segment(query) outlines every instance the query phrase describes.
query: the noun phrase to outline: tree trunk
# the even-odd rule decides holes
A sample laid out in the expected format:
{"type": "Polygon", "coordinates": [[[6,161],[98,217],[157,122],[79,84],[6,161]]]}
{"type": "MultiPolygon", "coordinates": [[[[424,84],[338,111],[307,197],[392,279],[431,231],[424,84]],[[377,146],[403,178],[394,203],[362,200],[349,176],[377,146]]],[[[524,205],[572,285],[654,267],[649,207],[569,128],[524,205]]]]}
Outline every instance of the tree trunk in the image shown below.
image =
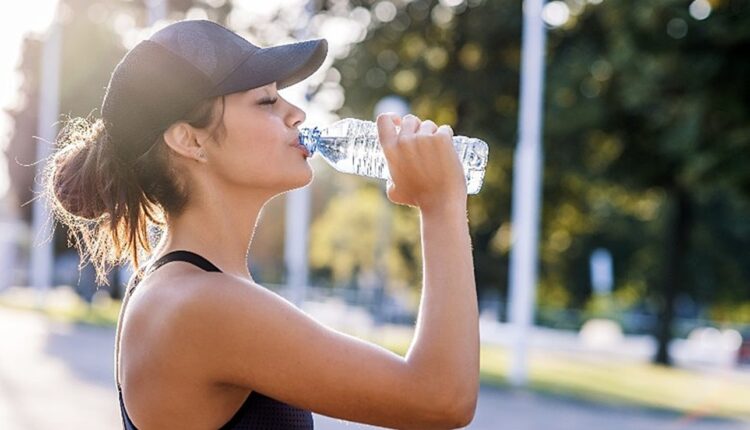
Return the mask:
{"type": "Polygon", "coordinates": [[[661,286],[659,293],[660,307],[655,335],[658,345],[657,352],[654,358],[654,363],[671,366],[672,362],[668,348],[673,336],[673,322],[675,314],[674,306],[676,298],[681,289],[684,275],[683,262],[688,245],[690,228],[692,221],[690,198],[686,191],[678,186],[668,189],[667,200],[667,211],[663,260],[664,264],[662,273],[661,286]]]}

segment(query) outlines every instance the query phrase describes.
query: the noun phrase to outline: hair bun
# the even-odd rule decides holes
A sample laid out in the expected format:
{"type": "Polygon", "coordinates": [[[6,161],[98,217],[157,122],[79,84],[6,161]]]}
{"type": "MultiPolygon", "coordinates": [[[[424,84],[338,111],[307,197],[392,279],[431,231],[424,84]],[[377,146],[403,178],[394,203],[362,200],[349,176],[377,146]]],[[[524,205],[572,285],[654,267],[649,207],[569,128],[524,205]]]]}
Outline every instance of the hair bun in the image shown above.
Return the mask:
{"type": "Polygon", "coordinates": [[[58,204],[69,214],[89,220],[99,219],[107,210],[107,206],[103,198],[106,184],[111,182],[111,178],[102,177],[103,173],[111,175],[112,171],[107,166],[111,161],[101,153],[108,136],[101,120],[91,123],[87,120],[82,118],[77,118],[69,121],[59,134],[57,141],[61,148],[53,157],[51,165],[51,190],[58,204]]]}

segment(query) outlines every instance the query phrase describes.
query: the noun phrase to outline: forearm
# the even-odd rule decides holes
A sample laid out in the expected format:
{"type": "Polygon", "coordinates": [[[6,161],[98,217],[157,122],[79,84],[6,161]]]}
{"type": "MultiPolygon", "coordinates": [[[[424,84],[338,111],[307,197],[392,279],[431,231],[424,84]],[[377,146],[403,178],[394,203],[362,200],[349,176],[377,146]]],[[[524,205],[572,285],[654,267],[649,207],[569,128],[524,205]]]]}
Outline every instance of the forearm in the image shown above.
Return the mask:
{"type": "Polygon", "coordinates": [[[478,308],[469,231],[465,203],[420,212],[421,216],[424,284],[414,339],[405,359],[427,378],[434,378],[442,384],[435,386],[455,391],[460,396],[470,396],[478,389],[479,367],[479,341],[478,308]]]}

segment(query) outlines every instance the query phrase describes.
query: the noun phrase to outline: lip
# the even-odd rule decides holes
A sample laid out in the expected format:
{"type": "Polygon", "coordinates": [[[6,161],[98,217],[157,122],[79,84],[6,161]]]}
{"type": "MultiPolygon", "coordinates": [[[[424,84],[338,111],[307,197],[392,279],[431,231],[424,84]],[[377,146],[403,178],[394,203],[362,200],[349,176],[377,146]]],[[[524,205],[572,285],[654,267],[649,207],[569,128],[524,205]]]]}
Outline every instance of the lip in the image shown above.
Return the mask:
{"type": "Polygon", "coordinates": [[[309,158],[310,154],[308,150],[305,146],[301,144],[299,139],[299,135],[297,135],[295,139],[290,143],[290,146],[294,147],[300,150],[304,153],[305,157],[309,158]]]}

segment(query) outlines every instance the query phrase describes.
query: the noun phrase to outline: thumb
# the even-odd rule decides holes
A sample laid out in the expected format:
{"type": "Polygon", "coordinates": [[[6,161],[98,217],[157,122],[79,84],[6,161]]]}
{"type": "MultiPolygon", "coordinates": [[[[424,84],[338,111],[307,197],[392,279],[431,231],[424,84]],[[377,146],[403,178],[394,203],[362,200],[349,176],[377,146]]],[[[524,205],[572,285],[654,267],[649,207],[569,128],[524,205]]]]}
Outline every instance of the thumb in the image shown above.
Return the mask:
{"type": "Polygon", "coordinates": [[[376,121],[377,123],[379,138],[381,145],[385,147],[396,143],[398,136],[395,126],[401,124],[401,118],[397,114],[390,112],[379,114],[376,121]]]}

